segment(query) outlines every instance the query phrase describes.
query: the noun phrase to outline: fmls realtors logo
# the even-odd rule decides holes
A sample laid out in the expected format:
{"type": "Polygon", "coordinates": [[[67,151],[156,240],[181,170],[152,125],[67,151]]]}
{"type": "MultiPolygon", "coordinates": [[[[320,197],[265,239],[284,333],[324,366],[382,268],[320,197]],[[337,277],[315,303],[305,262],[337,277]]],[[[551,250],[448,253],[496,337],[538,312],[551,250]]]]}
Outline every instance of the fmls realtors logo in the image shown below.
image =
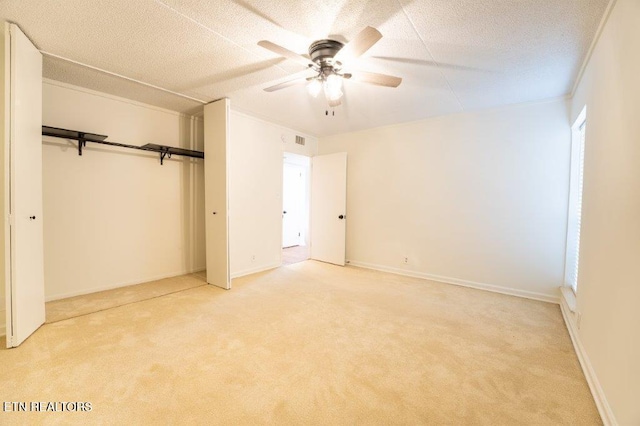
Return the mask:
{"type": "Polygon", "coordinates": [[[34,401],[28,402],[11,402],[5,401],[2,405],[2,411],[5,412],[84,412],[88,412],[92,410],[91,402],[59,402],[61,401],[49,402],[34,401]]]}

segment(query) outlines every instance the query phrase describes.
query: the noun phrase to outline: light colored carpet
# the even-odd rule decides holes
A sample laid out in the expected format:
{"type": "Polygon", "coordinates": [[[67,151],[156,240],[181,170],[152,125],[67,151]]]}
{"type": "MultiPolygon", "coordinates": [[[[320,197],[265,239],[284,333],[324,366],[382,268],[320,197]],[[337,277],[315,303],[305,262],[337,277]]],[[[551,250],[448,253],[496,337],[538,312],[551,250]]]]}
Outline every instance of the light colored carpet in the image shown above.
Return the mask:
{"type": "Polygon", "coordinates": [[[488,425],[601,424],[557,305],[350,267],[344,268],[308,261],[234,280],[230,292],[207,285],[43,326],[19,348],[0,351],[0,400],[5,401],[91,401],[92,412],[17,413],[0,412],[1,424],[452,424],[488,425]]]}
{"type": "Polygon", "coordinates": [[[46,303],[46,323],[56,322],[71,318],[153,298],[207,284],[205,271],[192,274],[163,279],[140,284],[63,299],[52,301],[46,303]]]}
{"type": "Polygon", "coordinates": [[[282,253],[282,265],[289,265],[295,263],[301,262],[309,259],[309,251],[308,246],[295,246],[291,247],[283,248],[282,253]]]}

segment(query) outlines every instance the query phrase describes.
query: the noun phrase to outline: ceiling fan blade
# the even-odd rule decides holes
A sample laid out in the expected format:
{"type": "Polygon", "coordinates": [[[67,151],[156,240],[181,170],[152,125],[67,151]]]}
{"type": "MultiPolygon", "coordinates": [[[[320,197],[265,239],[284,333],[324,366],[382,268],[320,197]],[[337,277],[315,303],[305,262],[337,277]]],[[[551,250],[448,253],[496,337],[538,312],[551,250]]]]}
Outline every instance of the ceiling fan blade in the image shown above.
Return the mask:
{"type": "Polygon", "coordinates": [[[442,68],[466,71],[485,72],[492,72],[488,70],[475,67],[468,66],[449,63],[435,62],[436,61],[418,59],[410,58],[394,57],[382,56],[371,56],[371,58],[378,59],[386,61],[391,61],[399,63],[404,63],[414,65],[425,66],[438,67],[442,68]]]}
{"type": "Polygon", "coordinates": [[[233,0],[231,1],[244,9],[249,12],[280,28],[285,28],[281,24],[277,22],[265,13],[261,12],[258,8],[251,5],[245,0],[233,0]]]}
{"type": "Polygon", "coordinates": [[[385,61],[391,61],[399,63],[403,63],[415,65],[434,66],[443,65],[437,63],[434,61],[410,58],[395,57],[383,56],[371,56],[371,58],[384,60],[385,61]]]}
{"type": "Polygon", "coordinates": [[[308,72],[311,70],[305,70],[303,71],[289,76],[286,80],[272,86],[265,88],[264,91],[271,92],[286,88],[309,80],[312,77],[316,74],[308,72]]]}
{"type": "Polygon", "coordinates": [[[337,61],[343,62],[357,58],[363,54],[382,38],[382,34],[375,28],[368,26],[363,30],[353,39],[349,42],[336,54],[335,59],[337,61]]]}
{"type": "Polygon", "coordinates": [[[258,45],[275,53],[286,58],[300,63],[306,66],[311,67],[315,65],[310,59],[296,53],[283,47],[271,42],[266,40],[258,41],[258,45]]]}
{"type": "Polygon", "coordinates": [[[303,77],[300,77],[293,79],[265,88],[264,91],[269,92],[271,92],[283,89],[305,81],[307,80],[303,77]]]}
{"type": "Polygon", "coordinates": [[[354,71],[351,75],[351,79],[356,81],[383,86],[390,87],[398,87],[402,81],[402,78],[388,75],[369,72],[363,71],[354,71]]]}

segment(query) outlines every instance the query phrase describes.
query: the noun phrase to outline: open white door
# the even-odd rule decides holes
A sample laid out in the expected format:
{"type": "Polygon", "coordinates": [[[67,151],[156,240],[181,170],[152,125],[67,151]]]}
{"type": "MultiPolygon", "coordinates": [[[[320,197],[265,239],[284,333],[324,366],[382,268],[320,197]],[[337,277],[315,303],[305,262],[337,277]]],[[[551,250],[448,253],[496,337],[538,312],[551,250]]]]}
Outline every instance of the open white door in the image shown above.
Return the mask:
{"type": "Polygon", "coordinates": [[[228,215],[229,205],[228,195],[229,191],[228,173],[229,165],[229,121],[230,103],[229,99],[221,99],[204,106],[204,138],[205,166],[205,201],[206,217],[205,221],[206,233],[206,271],[208,283],[225,289],[231,289],[229,257],[229,219],[228,215]]]}
{"type": "Polygon", "coordinates": [[[17,347],[45,322],[45,311],[43,256],[42,163],[42,55],[15,24],[5,26],[5,61],[9,61],[8,74],[9,83],[4,85],[9,103],[5,109],[5,142],[8,135],[9,143],[9,225],[10,243],[8,265],[8,282],[6,287],[7,305],[7,347],[17,347]]]}
{"type": "Polygon", "coordinates": [[[317,260],[344,266],[345,262],[346,227],[346,193],[347,153],[337,153],[312,157],[311,210],[311,258],[317,260]]]}

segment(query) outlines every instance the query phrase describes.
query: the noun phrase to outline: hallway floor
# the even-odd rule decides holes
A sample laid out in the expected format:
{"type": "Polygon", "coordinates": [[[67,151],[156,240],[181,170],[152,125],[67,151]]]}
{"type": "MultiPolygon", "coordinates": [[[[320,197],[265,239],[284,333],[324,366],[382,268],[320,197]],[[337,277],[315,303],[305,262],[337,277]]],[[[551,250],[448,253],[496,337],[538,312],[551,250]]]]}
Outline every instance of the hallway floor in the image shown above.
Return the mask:
{"type": "Polygon", "coordinates": [[[309,259],[309,250],[308,246],[294,246],[292,247],[283,248],[282,253],[282,265],[288,265],[304,261],[309,259]]]}

